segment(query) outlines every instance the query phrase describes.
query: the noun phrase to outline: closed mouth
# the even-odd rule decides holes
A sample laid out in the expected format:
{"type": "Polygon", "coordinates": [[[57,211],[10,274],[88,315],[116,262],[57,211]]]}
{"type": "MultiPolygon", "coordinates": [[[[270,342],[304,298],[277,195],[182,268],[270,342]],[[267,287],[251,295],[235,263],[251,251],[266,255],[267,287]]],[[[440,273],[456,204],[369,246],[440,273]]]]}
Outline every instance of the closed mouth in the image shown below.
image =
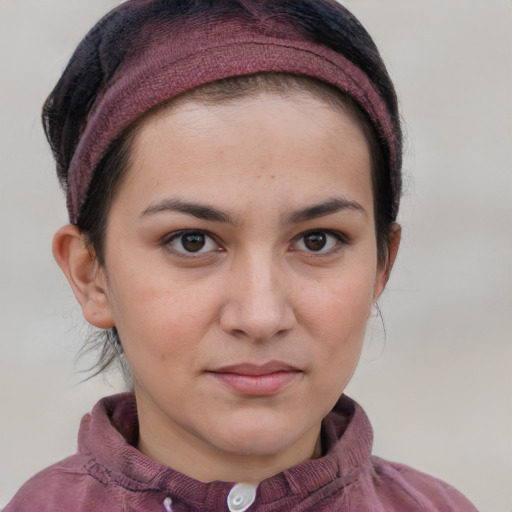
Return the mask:
{"type": "Polygon", "coordinates": [[[275,394],[284,389],[303,372],[297,368],[288,364],[277,361],[272,361],[261,365],[250,363],[243,363],[222,367],[208,372],[223,384],[232,390],[239,394],[254,396],[266,396],[275,394]]]}

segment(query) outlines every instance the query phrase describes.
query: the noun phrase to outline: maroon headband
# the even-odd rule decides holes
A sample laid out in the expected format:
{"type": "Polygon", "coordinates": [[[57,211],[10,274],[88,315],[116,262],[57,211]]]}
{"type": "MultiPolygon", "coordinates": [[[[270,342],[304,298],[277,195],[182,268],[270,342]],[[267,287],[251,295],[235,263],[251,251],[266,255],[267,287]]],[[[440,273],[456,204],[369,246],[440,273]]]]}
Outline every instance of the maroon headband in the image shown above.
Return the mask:
{"type": "MultiPolygon", "coordinates": [[[[178,28],[160,25],[145,26],[139,50],[123,62],[103,93],[95,99],[71,162],[68,175],[67,202],[71,222],[76,223],[80,209],[84,202],[94,172],[111,143],[135,120],[152,107],[195,87],[224,78],[261,72],[282,72],[313,77],[333,85],[349,94],[364,110],[389,150],[391,181],[396,196],[400,159],[395,128],[385,103],[368,77],[341,54],[308,40],[291,26],[273,21],[267,26],[255,26],[234,18],[207,22],[191,22],[178,28]]],[[[398,208],[398,198],[395,198],[394,210],[398,208]]]]}

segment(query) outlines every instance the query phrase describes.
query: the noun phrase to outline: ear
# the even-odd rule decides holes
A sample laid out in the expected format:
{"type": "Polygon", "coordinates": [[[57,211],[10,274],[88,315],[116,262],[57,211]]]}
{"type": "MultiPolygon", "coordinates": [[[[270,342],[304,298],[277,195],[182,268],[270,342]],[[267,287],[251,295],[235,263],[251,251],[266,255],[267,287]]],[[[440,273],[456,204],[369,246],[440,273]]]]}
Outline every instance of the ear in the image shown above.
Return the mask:
{"type": "Polygon", "coordinates": [[[107,282],[104,268],[100,266],[94,255],[86,245],[83,236],[77,227],[73,225],[66,225],[57,231],[53,240],[53,254],[56,261],[64,273],[81,307],[85,319],[94,326],[105,329],[113,327],[114,323],[110,302],[107,293],[107,282]]]}
{"type": "Polygon", "coordinates": [[[387,257],[385,262],[380,263],[376,279],[374,297],[374,301],[377,301],[384,289],[387,283],[397,255],[401,238],[401,227],[398,223],[394,222],[391,227],[390,233],[388,239],[387,257]]]}

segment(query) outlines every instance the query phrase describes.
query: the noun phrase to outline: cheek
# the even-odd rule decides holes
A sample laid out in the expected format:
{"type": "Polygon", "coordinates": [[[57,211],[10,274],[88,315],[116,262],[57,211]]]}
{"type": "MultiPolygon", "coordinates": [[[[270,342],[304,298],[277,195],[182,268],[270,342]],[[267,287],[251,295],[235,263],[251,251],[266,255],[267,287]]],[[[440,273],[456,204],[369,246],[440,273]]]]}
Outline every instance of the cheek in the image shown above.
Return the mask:
{"type": "Polygon", "coordinates": [[[303,304],[304,318],[303,326],[307,329],[314,344],[312,348],[315,354],[315,369],[319,372],[322,388],[326,394],[332,394],[333,399],[343,390],[353,373],[359,359],[365,335],[368,316],[373,295],[374,274],[370,272],[359,272],[355,270],[351,272],[345,272],[322,286],[318,285],[310,294],[308,300],[303,304]]]}
{"type": "Polygon", "coordinates": [[[327,340],[337,341],[336,345],[353,343],[358,341],[358,334],[364,333],[373,296],[373,273],[362,279],[358,279],[354,273],[344,273],[344,275],[337,278],[331,278],[327,283],[321,283],[309,290],[308,297],[302,304],[302,308],[307,314],[311,328],[315,329],[318,336],[327,340]]]}
{"type": "Polygon", "coordinates": [[[118,266],[110,281],[111,299],[115,323],[127,354],[134,353],[138,358],[144,354],[157,360],[168,359],[177,360],[194,351],[216,316],[215,294],[208,292],[201,282],[185,282],[165,273],[164,269],[159,272],[141,272],[133,265],[118,266]]]}

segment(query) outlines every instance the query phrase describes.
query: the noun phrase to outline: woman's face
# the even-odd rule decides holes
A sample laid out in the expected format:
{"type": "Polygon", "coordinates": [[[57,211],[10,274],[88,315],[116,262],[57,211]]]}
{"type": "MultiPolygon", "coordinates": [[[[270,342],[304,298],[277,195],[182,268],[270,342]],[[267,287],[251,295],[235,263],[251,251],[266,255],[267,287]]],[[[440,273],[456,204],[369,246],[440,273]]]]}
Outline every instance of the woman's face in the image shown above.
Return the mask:
{"type": "Polygon", "coordinates": [[[239,457],[259,459],[281,457],[283,468],[315,455],[321,422],[340,396],[353,373],[359,357],[369,313],[385,282],[384,270],[377,263],[369,148],[360,127],[345,113],[306,93],[285,97],[262,93],[255,97],[212,106],[190,101],[146,119],[134,141],[132,163],[112,205],[106,239],[105,282],[111,313],[133,375],[140,416],[140,448],[150,456],[200,479],[224,479],[222,474],[187,468],[186,463],[163,457],[167,444],[199,461],[211,455],[219,462],[239,457]]]}

